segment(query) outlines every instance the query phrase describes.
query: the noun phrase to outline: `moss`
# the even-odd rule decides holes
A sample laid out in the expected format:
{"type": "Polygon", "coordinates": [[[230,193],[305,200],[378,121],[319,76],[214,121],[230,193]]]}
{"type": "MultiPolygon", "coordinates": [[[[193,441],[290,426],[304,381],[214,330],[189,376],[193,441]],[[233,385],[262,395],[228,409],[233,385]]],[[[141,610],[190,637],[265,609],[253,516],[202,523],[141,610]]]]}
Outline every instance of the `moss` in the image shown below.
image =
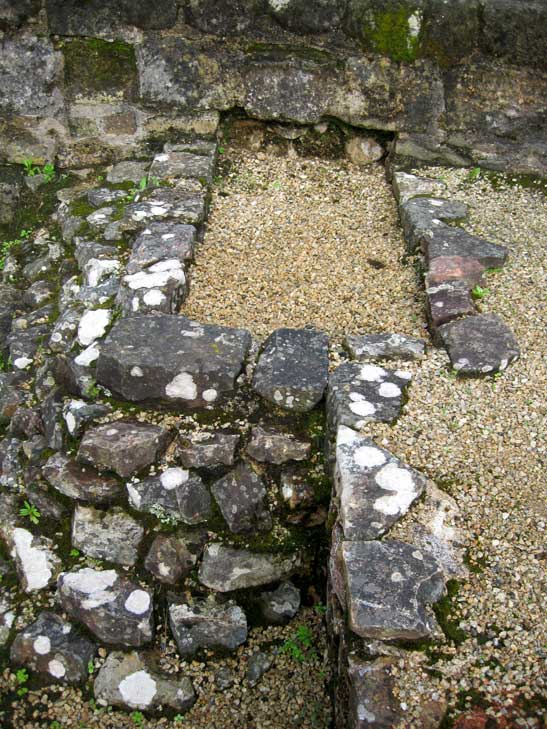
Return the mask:
{"type": "Polygon", "coordinates": [[[458,593],[459,589],[459,583],[455,580],[449,580],[447,583],[447,595],[433,605],[433,609],[438,622],[447,638],[455,645],[460,645],[467,637],[466,633],[458,626],[458,622],[452,618],[453,604],[454,600],[458,593]]]}
{"type": "Polygon", "coordinates": [[[420,48],[420,33],[412,33],[412,17],[418,17],[417,8],[407,7],[400,5],[391,10],[374,12],[371,20],[363,26],[363,38],[367,47],[376,52],[390,57],[394,60],[402,62],[412,62],[417,58],[420,48]]]}
{"type": "Polygon", "coordinates": [[[96,39],[76,39],[64,44],[63,49],[65,60],[65,81],[70,93],[74,96],[94,96],[98,95],[114,97],[133,98],[137,87],[137,69],[134,48],[129,44],[119,41],[112,42],[96,39]]]}

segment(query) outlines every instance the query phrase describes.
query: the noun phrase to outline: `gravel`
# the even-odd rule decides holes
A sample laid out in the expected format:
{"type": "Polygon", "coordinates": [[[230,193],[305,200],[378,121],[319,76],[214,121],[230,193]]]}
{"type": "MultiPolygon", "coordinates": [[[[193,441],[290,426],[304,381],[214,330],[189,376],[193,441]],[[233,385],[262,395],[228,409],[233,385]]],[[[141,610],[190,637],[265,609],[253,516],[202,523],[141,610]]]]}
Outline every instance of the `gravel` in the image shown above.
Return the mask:
{"type": "Polygon", "coordinates": [[[344,160],[279,156],[272,149],[256,153],[227,146],[222,160],[227,173],[216,181],[208,227],[203,244],[198,247],[195,264],[191,270],[191,290],[181,312],[201,321],[248,328],[256,336],[262,338],[281,326],[302,327],[311,324],[327,332],[338,342],[348,333],[394,331],[417,336],[421,334],[422,295],[412,267],[402,263],[405,251],[394,199],[382,165],[376,164],[361,169],[344,160]]]}
{"type": "MultiPolygon", "coordinates": [[[[54,726],[91,729],[140,727],[151,728],[182,726],[191,729],[278,729],[289,727],[328,729],[331,716],[331,710],[327,686],[330,676],[326,660],[327,650],[323,616],[315,608],[304,608],[288,626],[257,628],[250,631],[247,643],[227,658],[219,659],[205,654],[201,660],[183,661],[177,654],[173,640],[167,639],[159,667],[168,672],[190,677],[199,698],[194,707],[177,721],[167,716],[159,718],[99,707],[93,701],[90,693],[77,688],[57,686],[33,690],[10,704],[13,712],[9,726],[15,729],[36,729],[54,726]],[[259,651],[266,653],[272,660],[272,665],[254,687],[245,679],[250,657],[259,651]],[[298,632],[304,625],[309,631],[311,647],[303,650],[301,660],[282,648],[288,640],[298,645],[298,632]],[[214,680],[219,670],[227,667],[233,673],[234,685],[222,691],[214,680]]],[[[0,677],[0,693],[17,688],[15,678],[7,669],[0,677]]],[[[101,658],[96,661],[95,674],[106,656],[106,650],[100,649],[101,658]]],[[[159,625],[158,636],[166,636],[166,629],[159,625]]]]}
{"type": "MultiPolygon", "coordinates": [[[[419,699],[447,691],[451,711],[484,702],[489,714],[508,717],[512,726],[538,726],[547,695],[545,636],[547,632],[547,615],[544,601],[547,588],[545,535],[547,520],[546,478],[547,446],[546,390],[547,268],[547,207],[544,193],[497,181],[496,188],[486,179],[466,183],[468,171],[435,168],[417,173],[445,179],[450,196],[470,204],[471,214],[464,226],[471,232],[509,246],[511,257],[503,270],[488,277],[489,294],[480,301],[480,310],[498,312],[513,329],[522,349],[522,357],[502,375],[478,380],[456,379],[449,371],[448,357],[440,350],[433,351],[421,365],[411,365],[415,375],[403,416],[393,428],[375,425],[367,430],[378,442],[422,471],[455,498],[461,510],[462,524],[469,534],[469,576],[451,602],[449,619],[466,632],[466,639],[457,647],[448,642],[432,653],[416,651],[400,667],[399,697],[408,710],[409,726],[420,726],[419,699]]],[[[390,536],[404,538],[408,520],[392,531],[390,536]]]]}

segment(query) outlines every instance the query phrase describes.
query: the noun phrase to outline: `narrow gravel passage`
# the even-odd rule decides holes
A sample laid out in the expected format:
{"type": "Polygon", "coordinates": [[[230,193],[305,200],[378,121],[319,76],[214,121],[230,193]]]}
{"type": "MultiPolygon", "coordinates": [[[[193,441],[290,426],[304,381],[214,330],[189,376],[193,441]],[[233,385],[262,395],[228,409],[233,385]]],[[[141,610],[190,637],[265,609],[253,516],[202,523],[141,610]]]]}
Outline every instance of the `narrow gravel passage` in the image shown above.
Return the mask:
{"type": "Polygon", "coordinates": [[[381,164],[361,169],[343,160],[279,157],[268,151],[256,153],[227,147],[223,166],[231,170],[216,184],[208,228],[191,273],[191,291],[182,312],[201,321],[245,327],[262,339],[279,326],[300,327],[311,324],[325,331],[339,341],[343,334],[370,331],[395,331],[418,336],[423,333],[421,296],[412,267],[403,263],[404,245],[393,196],[381,164]]]}

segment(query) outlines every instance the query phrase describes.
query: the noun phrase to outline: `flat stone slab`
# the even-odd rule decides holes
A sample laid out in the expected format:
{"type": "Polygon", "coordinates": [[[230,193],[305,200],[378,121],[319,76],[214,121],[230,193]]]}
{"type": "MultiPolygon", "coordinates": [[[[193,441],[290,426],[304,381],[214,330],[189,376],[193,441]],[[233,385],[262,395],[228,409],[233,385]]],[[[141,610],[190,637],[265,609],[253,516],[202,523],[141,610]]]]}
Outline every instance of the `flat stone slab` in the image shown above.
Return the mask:
{"type": "Polygon", "coordinates": [[[391,670],[399,665],[397,658],[382,656],[373,661],[360,660],[357,656],[349,654],[347,668],[349,692],[348,703],[348,717],[351,727],[355,729],[391,729],[404,719],[404,713],[392,692],[396,681],[391,670]]]}
{"type": "Polygon", "coordinates": [[[190,178],[199,180],[204,184],[211,184],[214,172],[215,160],[214,155],[195,154],[189,151],[171,151],[159,153],[155,156],[150,169],[150,175],[165,179],[190,178]]]}
{"type": "Polygon", "coordinates": [[[232,602],[221,604],[208,600],[196,600],[191,604],[172,603],[169,608],[169,623],[180,654],[184,657],[194,655],[199,649],[232,651],[247,640],[247,622],[245,614],[241,608],[232,602]]]}
{"type": "Polygon", "coordinates": [[[194,255],[196,236],[196,230],[194,226],[169,222],[165,223],[150,223],[138,236],[133,244],[131,254],[127,266],[127,273],[131,274],[164,260],[175,259],[182,263],[192,259],[194,255]]]}
{"type": "Polygon", "coordinates": [[[298,461],[305,460],[310,456],[311,450],[311,443],[308,441],[297,440],[292,434],[278,431],[257,426],[252,429],[251,435],[251,439],[247,446],[246,451],[251,457],[260,462],[265,462],[277,464],[281,464],[290,461],[298,461]]]}
{"type": "Polygon", "coordinates": [[[160,672],[152,665],[153,661],[144,654],[135,652],[125,653],[115,651],[110,653],[97,675],[94,684],[94,694],[99,705],[106,706],[117,706],[131,710],[152,710],[166,707],[178,712],[186,711],[195,703],[196,697],[191,681],[186,677],[178,677],[160,672]]]}
{"type": "Polygon", "coordinates": [[[108,170],[106,178],[109,183],[121,183],[127,181],[131,181],[137,183],[146,175],[149,167],[149,163],[132,160],[117,162],[108,170]]]}
{"type": "Polygon", "coordinates": [[[285,579],[298,571],[302,563],[301,557],[298,553],[290,555],[252,552],[247,550],[234,548],[218,543],[212,543],[206,547],[199,571],[199,580],[203,585],[219,592],[225,592],[265,585],[285,579]]]}
{"type": "Polygon", "coordinates": [[[266,341],[258,360],[253,379],[253,389],[267,400],[284,409],[300,412],[308,412],[322,399],[328,380],[328,337],[324,333],[310,329],[291,329],[283,328],[274,331],[266,341]]]}
{"type": "Polygon", "coordinates": [[[462,280],[472,289],[475,285],[484,283],[484,279],[483,275],[486,269],[485,266],[476,259],[467,257],[457,256],[442,256],[432,260],[425,278],[426,289],[446,281],[462,280]]]}
{"type": "Polygon", "coordinates": [[[177,456],[184,468],[200,468],[215,467],[221,465],[232,466],[235,461],[235,452],[240,439],[240,435],[217,432],[198,432],[192,433],[184,433],[179,436],[179,446],[177,450],[177,456]]]}
{"type": "Polygon", "coordinates": [[[327,394],[327,415],[330,428],[335,432],[340,425],[359,428],[368,421],[391,423],[399,417],[403,404],[404,390],[410,384],[411,374],[402,370],[391,371],[377,365],[355,362],[344,362],[331,374],[327,394]]]}
{"type": "Polygon", "coordinates": [[[520,356],[520,350],[517,342],[512,332],[502,319],[494,313],[488,313],[456,320],[442,326],[438,330],[441,340],[449,355],[452,366],[459,374],[471,376],[478,376],[505,370],[509,364],[520,356]]]}
{"type": "Polygon", "coordinates": [[[120,395],[125,399],[133,401],[154,400],[191,408],[201,407],[215,403],[224,395],[233,392],[251,343],[250,334],[244,330],[219,326],[203,325],[180,316],[159,315],[155,316],[141,316],[137,315],[118,321],[102,345],[97,365],[97,381],[120,395]]]}
{"type": "Polygon", "coordinates": [[[190,525],[198,524],[207,521],[212,514],[210,494],[199,475],[177,467],[173,467],[165,470],[158,476],[139,481],[135,480],[126,484],[130,504],[138,511],[151,513],[161,520],[167,518],[175,523],[180,522],[190,525]]]}
{"type": "Polygon", "coordinates": [[[152,592],[142,588],[115,570],[100,570],[87,568],[62,573],[58,580],[58,598],[62,607],[70,616],[84,624],[98,639],[107,644],[140,647],[153,639],[154,626],[152,592]]]}
{"type": "Polygon", "coordinates": [[[110,470],[125,478],[133,475],[155,462],[159,455],[166,448],[169,437],[169,433],[166,429],[156,425],[130,422],[115,422],[88,429],[81,441],[77,456],[79,462],[90,463],[99,470],[110,470]]]}
{"type": "Polygon", "coordinates": [[[410,361],[423,359],[425,352],[425,344],[424,340],[400,334],[387,334],[349,335],[345,337],[345,346],[353,359],[390,360],[394,359],[410,361]]]}
{"type": "Polygon", "coordinates": [[[393,174],[392,184],[397,201],[402,204],[415,197],[433,197],[441,195],[446,188],[446,184],[439,180],[425,178],[421,177],[401,171],[398,171],[393,174]]]}
{"type": "Polygon", "coordinates": [[[423,197],[415,197],[400,205],[399,210],[405,238],[408,250],[412,252],[421,245],[422,239],[438,225],[444,221],[456,221],[464,219],[467,215],[467,205],[458,201],[453,201],[439,198],[423,197]]]}
{"type": "Polygon", "coordinates": [[[266,494],[266,489],[263,481],[250,465],[242,462],[232,471],[211,486],[211,490],[223,516],[232,532],[237,533],[251,533],[257,531],[269,531],[273,523],[265,500],[266,494]]]}
{"type": "Polygon", "coordinates": [[[74,512],[72,522],[72,545],[91,557],[112,562],[126,566],[133,566],[137,560],[139,547],[144,535],[144,528],[135,519],[118,507],[114,507],[106,511],[99,510],[92,507],[77,505],[74,512]]]}
{"type": "Polygon", "coordinates": [[[161,260],[142,270],[123,276],[117,298],[117,302],[121,308],[123,315],[138,314],[145,314],[156,312],[167,314],[176,314],[187,295],[187,282],[185,268],[179,259],[175,258],[167,260],[161,260]]]}
{"type": "Polygon", "coordinates": [[[429,606],[439,600],[445,593],[445,582],[443,572],[435,560],[412,545],[397,541],[345,542],[341,546],[342,567],[346,586],[350,629],[360,637],[384,640],[419,640],[429,638],[438,627],[429,606]]]}
{"type": "Polygon", "coordinates": [[[207,531],[196,530],[198,532],[166,534],[158,534],[152,543],[144,561],[144,566],[155,578],[164,583],[174,585],[194,568],[207,540],[207,531]]]}
{"type": "Polygon", "coordinates": [[[42,470],[45,479],[60,493],[72,499],[97,504],[105,504],[117,499],[123,494],[123,488],[116,478],[106,475],[101,475],[90,465],[82,465],[72,458],[62,453],[56,453],[48,459],[42,470]]]}
{"type": "Polygon", "coordinates": [[[335,488],[340,501],[339,520],[346,540],[363,540],[377,539],[384,534],[400,519],[407,513],[411,506],[423,493],[427,480],[423,475],[407,466],[387,451],[379,447],[370,439],[360,435],[350,428],[342,426],[338,430],[336,449],[335,488]]]}
{"type": "Polygon", "coordinates": [[[475,315],[477,311],[471,293],[469,285],[464,280],[457,280],[446,282],[430,287],[426,290],[427,313],[430,326],[433,331],[437,330],[440,326],[460,317],[475,315]]]}
{"type": "Polygon", "coordinates": [[[79,683],[85,681],[89,675],[88,664],[96,655],[97,647],[93,642],[79,634],[74,625],[51,612],[41,612],[36,621],[17,634],[11,647],[10,659],[13,664],[27,667],[30,671],[45,674],[48,678],[70,683],[79,683]]]}
{"type": "Polygon", "coordinates": [[[162,187],[155,190],[144,200],[128,204],[125,209],[121,219],[114,224],[117,230],[127,232],[136,231],[154,222],[160,222],[170,220],[181,224],[199,225],[204,221],[207,208],[207,193],[198,182],[191,184],[180,185],[175,188],[162,187]]]}
{"type": "Polygon", "coordinates": [[[470,234],[460,228],[455,228],[442,224],[434,227],[430,233],[426,233],[421,240],[421,247],[428,265],[433,259],[445,256],[458,256],[471,258],[477,260],[486,268],[495,268],[503,266],[508,256],[508,248],[470,234]]]}

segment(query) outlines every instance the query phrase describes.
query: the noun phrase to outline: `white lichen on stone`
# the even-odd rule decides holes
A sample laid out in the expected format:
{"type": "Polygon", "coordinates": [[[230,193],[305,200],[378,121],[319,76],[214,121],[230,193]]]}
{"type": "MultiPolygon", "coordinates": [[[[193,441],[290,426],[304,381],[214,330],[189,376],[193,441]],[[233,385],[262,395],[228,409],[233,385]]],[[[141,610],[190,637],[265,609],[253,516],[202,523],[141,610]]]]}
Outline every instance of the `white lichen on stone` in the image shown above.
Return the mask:
{"type": "Polygon", "coordinates": [[[45,655],[49,653],[51,649],[51,642],[49,638],[45,635],[41,635],[36,638],[33,643],[33,648],[34,652],[40,655],[45,655]]]}
{"type": "Polygon", "coordinates": [[[125,677],[119,684],[118,689],[125,703],[131,708],[145,708],[151,704],[157,692],[157,686],[156,682],[146,670],[140,670],[125,677]]]}
{"type": "Polygon", "coordinates": [[[163,488],[167,490],[173,490],[187,481],[189,477],[189,471],[178,467],[173,467],[165,470],[160,477],[160,482],[163,488]]]}
{"type": "Polygon", "coordinates": [[[82,317],[78,327],[78,340],[81,345],[86,347],[105,334],[107,328],[111,320],[111,311],[107,309],[96,309],[87,311],[82,317]]]}
{"type": "Polygon", "coordinates": [[[137,615],[142,615],[149,609],[151,600],[148,592],[137,588],[136,590],[132,591],[125,601],[124,606],[127,611],[137,615]]]}
{"type": "Polygon", "coordinates": [[[376,474],[375,482],[383,489],[394,493],[381,497],[374,502],[373,508],[387,515],[392,516],[405,513],[417,495],[417,490],[411,473],[407,470],[399,467],[395,463],[390,463],[385,466],[376,474]]]}
{"type": "Polygon", "coordinates": [[[49,551],[43,548],[33,547],[34,537],[31,532],[21,528],[15,528],[13,531],[13,556],[17,558],[20,564],[26,580],[27,585],[26,590],[31,591],[43,589],[48,585],[53,575],[52,555],[49,551]]]}
{"type": "Polygon", "coordinates": [[[171,382],[167,384],[165,390],[166,394],[169,398],[176,399],[195,400],[198,395],[198,391],[197,386],[191,374],[186,372],[181,372],[173,378],[171,382]]]}
{"type": "Polygon", "coordinates": [[[381,466],[386,462],[386,458],[384,454],[380,449],[369,446],[361,446],[354,451],[354,461],[359,467],[371,469],[381,466]]]}

